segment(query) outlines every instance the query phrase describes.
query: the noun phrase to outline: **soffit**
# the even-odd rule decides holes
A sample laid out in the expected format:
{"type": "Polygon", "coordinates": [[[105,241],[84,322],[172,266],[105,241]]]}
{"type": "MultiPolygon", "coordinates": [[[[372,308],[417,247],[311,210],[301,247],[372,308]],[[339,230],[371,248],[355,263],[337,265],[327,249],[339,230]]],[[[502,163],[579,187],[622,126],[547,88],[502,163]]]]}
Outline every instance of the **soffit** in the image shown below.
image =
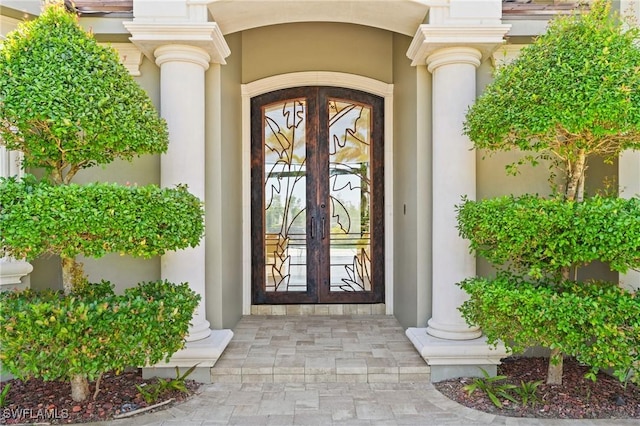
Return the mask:
{"type": "Polygon", "coordinates": [[[428,11],[427,0],[380,0],[376,1],[358,0],[235,0],[213,0],[208,6],[212,19],[218,23],[223,34],[227,34],[263,26],[296,22],[335,22],[359,24],[383,29],[411,36],[415,34],[416,28],[423,23],[428,11]]]}

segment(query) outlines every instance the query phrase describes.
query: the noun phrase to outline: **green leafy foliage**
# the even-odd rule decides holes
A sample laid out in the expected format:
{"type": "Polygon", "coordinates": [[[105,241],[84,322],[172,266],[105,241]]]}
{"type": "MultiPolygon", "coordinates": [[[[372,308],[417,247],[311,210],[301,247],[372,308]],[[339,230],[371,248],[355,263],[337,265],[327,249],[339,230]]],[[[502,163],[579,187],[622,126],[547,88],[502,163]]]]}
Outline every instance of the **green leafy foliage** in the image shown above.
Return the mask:
{"type": "Polygon", "coordinates": [[[183,347],[190,321],[200,299],[186,284],[175,285],[165,281],[143,283],[126,290],[122,296],[106,291],[110,284],[103,282],[96,293],[64,295],[57,292],[36,292],[32,291],[0,293],[0,345],[2,349],[0,356],[3,367],[20,379],[35,377],[47,380],[69,379],[78,374],[93,380],[106,371],[120,371],[129,366],[153,364],[165,359],[183,347]]]}
{"type": "Polygon", "coordinates": [[[199,199],[188,192],[184,186],[162,189],[154,185],[144,186],[126,186],[104,183],[95,183],[81,186],[73,184],[58,186],[36,181],[32,176],[19,180],[14,178],[0,179],[0,246],[4,246],[12,255],[32,259],[44,253],[54,253],[72,257],[78,254],[95,257],[100,257],[109,252],[117,252],[146,257],[161,255],[167,250],[197,246],[203,234],[203,207],[199,199]]]}
{"type": "MultiPolygon", "coordinates": [[[[640,149],[640,71],[640,30],[635,26],[627,27],[620,17],[611,13],[610,2],[600,0],[590,4],[590,12],[555,18],[550,22],[547,32],[525,47],[513,62],[498,69],[494,80],[467,113],[464,130],[476,147],[493,151],[517,150],[547,154],[558,159],[560,167],[575,162],[580,155],[600,155],[607,160],[613,160],[623,149],[640,149]]],[[[536,155],[523,158],[535,161],[536,155]]],[[[576,169],[567,171],[569,175],[576,169]]]]}
{"type": "Polygon", "coordinates": [[[179,367],[175,366],[176,378],[172,379],[165,379],[157,378],[156,383],[145,385],[136,385],[136,387],[147,403],[152,404],[165,394],[169,392],[176,391],[184,393],[188,392],[186,385],[186,378],[194,371],[197,366],[197,364],[188,369],[182,376],[180,373],[179,367]]]}
{"type": "Polygon", "coordinates": [[[54,181],[67,183],[78,170],[98,164],[107,164],[118,158],[129,160],[144,153],[160,153],[166,151],[168,143],[166,124],[158,115],[146,92],[133,80],[113,49],[99,45],[94,38],[79,26],[76,16],[65,11],[64,5],[49,5],[37,19],[20,23],[17,30],[8,34],[0,51],[0,140],[10,149],[25,152],[24,167],[43,168],[51,173],[54,181]]]}
{"type": "Polygon", "coordinates": [[[540,400],[538,394],[538,390],[539,386],[544,382],[540,381],[531,381],[527,382],[521,381],[519,386],[514,387],[513,391],[517,396],[521,404],[526,407],[531,403],[534,407],[540,400]]]}
{"type": "Polygon", "coordinates": [[[491,377],[486,370],[480,368],[484,377],[475,377],[471,383],[462,387],[470,396],[477,390],[482,391],[491,401],[497,408],[503,408],[503,401],[506,400],[525,406],[531,403],[535,406],[539,401],[538,389],[543,381],[531,381],[527,382],[521,381],[519,386],[506,382],[507,376],[500,375],[491,377]]]}
{"type": "Polygon", "coordinates": [[[631,371],[637,374],[640,362],[640,298],[634,293],[627,292],[614,283],[602,282],[547,281],[543,279],[532,283],[508,272],[501,272],[494,278],[470,278],[462,282],[461,286],[471,297],[459,308],[467,323],[480,325],[492,345],[502,340],[509,350],[518,352],[536,344],[558,349],[592,368],[588,376],[595,380],[598,369],[610,369],[623,382],[631,371]]]}
{"type": "Polygon", "coordinates": [[[503,267],[538,278],[548,274],[558,274],[562,268],[587,264],[597,260],[609,263],[612,270],[625,272],[630,268],[640,268],[640,198],[629,199],[609,198],[597,196],[586,199],[582,202],[566,201],[558,198],[546,199],[530,195],[520,197],[508,196],[479,201],[464,200],[458,208],[458,228],[462,237],[470,240],[471,249],[497,267],[503,267]]]}
{"type": "Polygon", "coordinates": [[[491,377],[487,371],[481,368],[483,376],[482,378],[474,378],[471,384],[464,386],[464,390],[470,395],[477,390],[479,390],[485,393],[496,407],[501,408],[503,407],[502,400],[506,399],[513,402],[517,402],[516,399],[508,392],[516,388],[516,386],[505,382],[506,376],[497,376],[491,377]]]}
{"type": "Polygon", "coordinates": [[[11,383],[7,383],[3,388],[1,392],[0,393],[0,408],[4,407],[6,404],[6,402],[7,396],[11,387],[11,383]]]}
{"type": "Polygon", "coordinates": [[[564,172],[564,198],[546,200],[535,196],[507,197],[477,202],[464,200],[458,211],[459,234],[471,241],[471,249],[500,270],[496,279],[470,278],[460,284],[471,297],[460,309],[468,323],[479,325],[494,343],[501,339],[515,350],[541,344],[552,349],[547,383],[561,383],[562,353],[573,355],[592,367],[591,379],[599,368],[612,368],[620,379],[640,365],[638,358],[638,298],[617,287],[617,283],[580,283],[567,281],[578,268],[596,260],[608,263],[612,270],[622,272],[640,266],[640,201],[598,197],[584,199],[585,174],[588,160],[597,155],[610,163],[625,149],[640,149],[640,37],[640,29],[632,23],[626,24],[617,13],[611,14],[611,1],[594,0],[588,12],[556,18],[550,22],[547,32],[523,49],[517,59],[497,70],[494,80],[467,113],[463,129],[476,148],[488,151],[517,151],[523,155],[506,170],[513,174],[519,165],[545,159],[564,172]],[[535,283],[527,282],[518,275],[528,275],[535,283]]]}
{"type": "Polygon", "coordinates": [[[71,379],[72,396],[77,402],[88,397],[87,378],[92,379],[109,370],[120,370],[129,365],[153,364],[181,348],[192,316],[199,299],[186,284],[175,286],[165,282],[145,283],[127,291],[121,296],[114,295],[110,284],[89,285],[75,256],[101,257],[110,251],[145,257],[163,255],[166,251],[198,246],[203,234],[203,205],[183,187],[161,189],[156,186],[128,187],[105,183],[97,183],[81,186],[70,183],[79,170],[119,159],[130,160],[142,154],[166,152],[168,143],[167,127],[145,92],[131,77],[113,49],[100,46],[93,37],[79,26],[75,15],[66,12],[61,1],[49,4],[38,18],[21,24],[4,39],[0,51],[0,144],[24,153],[23,167],[45,169],[52,184],[27,175],[23,180],[0,179],[0,253],[31,259],[47,253],[60,255],[65,294],[32,292],[0,295],[0,343],[3,366],[20,378],[39,377],[46,380],[71,379]]]}

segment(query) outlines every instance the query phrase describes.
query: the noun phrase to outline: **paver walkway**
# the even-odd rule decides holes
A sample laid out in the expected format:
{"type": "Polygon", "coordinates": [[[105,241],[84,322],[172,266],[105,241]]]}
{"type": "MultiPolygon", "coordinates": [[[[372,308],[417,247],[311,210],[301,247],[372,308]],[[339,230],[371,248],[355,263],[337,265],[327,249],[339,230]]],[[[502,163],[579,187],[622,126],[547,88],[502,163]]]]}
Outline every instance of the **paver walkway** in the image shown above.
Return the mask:
{"type": "Polygon", "coordinates": [[[405,336],[402,328],[392,316],[245,316],[234,329],[234,338],[214,368],[212,375],[214,383],[201,387],[199,394],[184,403],[163,411],[94,425],[108,426],[179,425],[410,425],[639,425],[637,420],[603,420],[591,421],[526,419],[502,417],[476,411],[460,405],[443,396],[429,383],[428,368],[405,336]]]}
{"type": "Polygon", "coordinates": [[[381,315],[359,316],[346,315],[336,316],[313,316],[248,316],[243,318],[233,330],[234,337],[213,369],[213,381],[217,383],[372,383],[429,382],[429,368],[406,337],[402,328],[394,317],[381,315]]]}

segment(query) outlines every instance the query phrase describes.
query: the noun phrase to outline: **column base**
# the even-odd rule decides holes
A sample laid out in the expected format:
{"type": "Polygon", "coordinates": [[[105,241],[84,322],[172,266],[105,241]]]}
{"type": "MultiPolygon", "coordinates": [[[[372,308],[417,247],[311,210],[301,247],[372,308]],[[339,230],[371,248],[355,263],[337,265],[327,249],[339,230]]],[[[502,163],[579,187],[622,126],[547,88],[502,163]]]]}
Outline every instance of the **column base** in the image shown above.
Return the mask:
{"type": "Polygon", "coordinates": [[[508,352],[502,343],[498,344],[496,348],[490,347],[485,336],[471,340],[450,340],[438,338],[428,334],[426,328],[408,328],[406,334],[421,356],[431,368],[431,382],[437,382],[459,377],[483,377],[481,368],[494,377],[497,373],[497,366],[502,358],[506,357],[508,352]]]}
{"type": "Polygon", "coordinates": [[[32,272],[33,266],[29,263],[23,260],[18,260],[6,257],[4,258],[0,258],[0,291],[21,291],[30,287],[28,282],[23,282],[22,278],[32,272]]]}
{"type": "Polygon", "coordinates": [[[464,323],[457,326],[453,326],[449,324],[445,325],[439,323],[432,318],[428,322],[426,330],[427,333],[432,336],[440,339],[451,340],[473,340],[482,337],[482,331],[477,327],[470,327],[464,323]]]}
{"type": "Polygon", "coordinates": [[[176,378],[175,366],[179,368],[181,374],[190,368],[197,364],[196,370],[187,378],[203,383],[212,383],[210,370],[215,364],[233,337],[233,331],[224,329],[226,330],[211,330],[211,334],[207,338],[195,341],[187,342],[184,348],[174,354],[168,362],[162,361],[154,365],[143,368],[142,372],[143,378],[147,379],[152,377],[171,378],[176,378]]]}

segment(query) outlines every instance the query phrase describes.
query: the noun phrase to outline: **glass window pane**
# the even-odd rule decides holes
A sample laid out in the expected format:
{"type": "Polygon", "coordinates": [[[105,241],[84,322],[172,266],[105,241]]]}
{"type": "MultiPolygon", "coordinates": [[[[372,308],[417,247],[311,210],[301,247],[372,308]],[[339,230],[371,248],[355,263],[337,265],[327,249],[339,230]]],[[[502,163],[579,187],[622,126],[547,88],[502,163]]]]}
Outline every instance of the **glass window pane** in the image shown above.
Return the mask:
{"type": "Polygon", "coordinates": [[[329,173],[330,211],[331,215],[330,228],[330,291],[371,291],[371,248],[370,233],[371,201],[370,187],[371,181],[370,159],[371,151],[371,106],[338,99],[329,99],[329,173]]]}
{"type": "Polygon", "coordinates": [[[307,284],[306,273],[307,256],[306,251],[306,149],[305,132],[306,100],[296,99],[270,105],[263,109],[264,136],[265,204],[265,290],[269,292],[292,291],[306,291],[307,284]]]}

